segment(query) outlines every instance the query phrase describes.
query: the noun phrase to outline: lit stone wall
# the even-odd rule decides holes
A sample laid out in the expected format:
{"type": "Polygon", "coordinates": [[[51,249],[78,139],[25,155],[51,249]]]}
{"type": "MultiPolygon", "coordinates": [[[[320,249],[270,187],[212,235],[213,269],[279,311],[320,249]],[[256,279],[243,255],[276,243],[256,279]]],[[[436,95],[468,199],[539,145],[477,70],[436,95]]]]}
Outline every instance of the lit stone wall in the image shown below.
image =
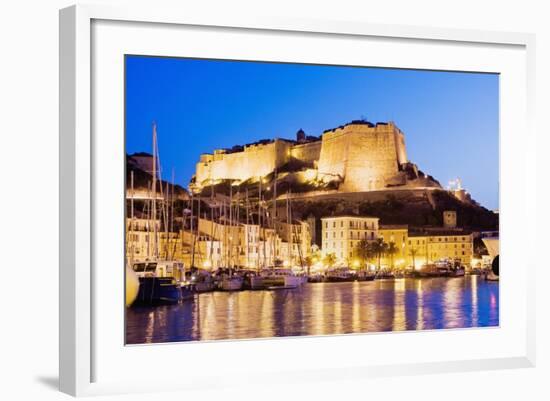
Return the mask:
{"type": "Polygon", "coordinates": [[[348,192],[376,190],[384,188],[388,180],[397,174],[399,164],[407,161],[403,135],[394,124],[382,124],[372,127],[367,125],[353,124],[323,134],[323,143],[318,165],[320,174],[339,174],[345,179],[339,189],[348,192]]]}
{"type": "Polygon", "coordinates": [[[343,181],[339,189],[346,192],[353,192],[383,189],[399,171],[399,165],[407,162],[404,134],[392,123],[372,125],[351,124],[324,133],[321,140],[302,144],[296,144],[278,139],[268,144],[247,146],[242,152],[227,153],[222,150],[217,150],[212,154],[202,154],[196,169],[196,184],[207,185],[210,180],[229,179],[242,180],[267,175],[293,158],[308,163],[313,163],[317,167],[320,179],[327,177],[331,178],[340,177],[343,181]]]}
{"type": "Polygon", "coordinates": [[[320,157],[322,141],[318,141],[312,142],[292,146],[290,152],[292,158],[300,160],[307,163],[313,163],[318,161],[320,157]]]}
{"type": "Polygon", "coordinates": [[[276,168],[284,164],[289,160],[291,143],[277,139],[273,142],[268,144],[247,146],[242,152],[229,153],[215,152],[213,156],[209,155],[202,155],[201,160],[196,167],[196,181],[198,185],[206,184],[211,180],[223,179],[246,180],[252,177],[264,176],[270,173],[276,168]]]}

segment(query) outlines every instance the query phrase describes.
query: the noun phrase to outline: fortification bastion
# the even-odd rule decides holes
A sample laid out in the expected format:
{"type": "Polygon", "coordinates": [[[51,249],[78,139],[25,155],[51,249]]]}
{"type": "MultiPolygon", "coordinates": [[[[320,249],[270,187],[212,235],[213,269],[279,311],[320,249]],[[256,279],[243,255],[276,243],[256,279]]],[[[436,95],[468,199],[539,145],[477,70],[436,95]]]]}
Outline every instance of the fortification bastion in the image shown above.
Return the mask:
{"type": "Polygon", "coordinates": [[[300,177],[307,177],[313,183],[334,183],[339,192],[361,192],[386,189],[394,187],[440,186],[436,181],[423,175],[414,164],[408,161],[403,132],[392,122],[374,124],[360,119],[333,129],[327,130],[319,137],[306,136],[302,130],[298,131],[296,140],[280,139],[265,140],[242,146],[237,145],[231,149],[219,149],[210,154],[202,154],[196,166],[196,173],[190,186],[194,190],[200,190],[204,187],[225,180],[243,182],[248,180],[253,181],[277,171],[300,173],[300,177]]]}

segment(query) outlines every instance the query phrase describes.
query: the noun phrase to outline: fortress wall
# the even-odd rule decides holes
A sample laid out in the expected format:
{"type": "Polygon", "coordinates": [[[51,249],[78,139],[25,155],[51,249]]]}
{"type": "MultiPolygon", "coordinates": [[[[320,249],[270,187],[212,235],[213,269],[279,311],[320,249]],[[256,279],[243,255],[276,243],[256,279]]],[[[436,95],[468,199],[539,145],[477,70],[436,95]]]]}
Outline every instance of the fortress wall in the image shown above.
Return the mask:
{"type": "Polygon", "coordinates": [[[408,158],[407,158],[405,142],[404,135],[398,128],[395,128],[395,138],[397,154],[397,159],[400,165],[401,164],[408,162],[408,158]]]}
{"type": "Polygon", "coordinates": [[[320,157],[322,141],[320,139],[319,141],[311,142],[303,144],[295,145],[291,147],[290,152],[291,157],[300,160],[304,162],[309,163],[317,162],[320,157]]]}
{"type": "Polygon", "coordinates": [[[322,137],[322,143],[318,165],[318,170],[320,175],[324,175],[324,174],[345,176],[346,165],[346,161],[348,157],[348,151],[349,137],[346,128],[324,133],[322,137]]]}
{"type": "Polygon", "coordinates": [[[319,174],[325,174],[329,173],[342,175],[344,179],[339,190],[352,192],[357,191],[365,191],[384,188],[387,180],[397,174],[399,160],[406,160],[406,156],[403,136],[393,124],[370,127],[366,125],[350,125],[324,134],[319,163],[319,174]]]}
{"type": "Polygon", "coordinates": [[[358,130],[350,134],[350,141],[346,173],[342,189],[346,191],[363,191],[379,189],[383,189],[386,185],[386,181],[398,173],[398,163],[396,137],[392,129],[371,129],[370,131],[358,130]]]}
{"type": "MultiPolygon", "coordinates": [[[[288,161],[290,153],[290,143],[280,140],[276,140],[272,143],[261,145],[255,145],[245,148],[243,152],[228,153],[224,154],[216,152],[212,161],[202,162],[197,163],[196,170],[196,183],[200,184],[211,179],[215,180],[222,179],[227,179],[246,180],[253,177],[264,176],[272,172],[275,168],[280,166],[288,161]]],[[[209,158],[201,158],[201,160],[208,160],[209,158]]]]}
{"type": "Polygon", "coordinates": [[[395,178],[399,171],[399,164],[407,162],[407,157],[403,133],[392,123],[371,126],[360,124],[352,124],[324,133],[320,141],[294,145],[289,142],[277,139],[273,143],[247,146],[242,152],[228,153],[218,149],[213,155],[202,155],[196,169],[196,183],[205,185],[210,179],[235,179],[242,180],[267,175],[293,158],[307,162],[316,162],[320,178],[341,176],[343,180],[338,190],[345,192],[367,191],[384,188],[390,179],[395,178]]]}

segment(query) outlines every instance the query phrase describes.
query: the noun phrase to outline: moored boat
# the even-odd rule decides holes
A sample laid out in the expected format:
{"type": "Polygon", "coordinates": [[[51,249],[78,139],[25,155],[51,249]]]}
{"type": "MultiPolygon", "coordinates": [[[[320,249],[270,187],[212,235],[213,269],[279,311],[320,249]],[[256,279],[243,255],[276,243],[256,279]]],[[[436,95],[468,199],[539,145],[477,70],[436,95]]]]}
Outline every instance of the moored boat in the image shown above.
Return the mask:
{"type": "Polygon", "coordinates": [[[195,269],[189,276],[189,282],[193,285],[195,292],[199,293],[203,293],[213,291],[215,288],[215,282],[213,277],[211,273],[205,270],[195,269]]]}
{"type": "Polygon", "coordinates": [[[375,279],[376,275],[371,273],[362,271],[357,274],[357,281],[372,281],[375,279]]]}
{"type": "Polygon", "coordinates": [[[307,282],[307,277],[304,275],[295,274],[291,269],[285,268],[272,268],[268,269],[263,269],[260,273],[264,287],[281,286],[300,286],[306,282],[307,282]]]}
{"type": "Polygon", "coordinates": [[[170,261],[148,261],[134,263],[133,270],[139,280],[139,290],[134,304],[148,305],[163,304],[171,304],[178,303],[182,299],[181,283],[184,277],[182,262],[170,261]]]}
{"type": "Polygon", "coordinates": [[[136,274],[128,264],[126,265],[125,280],[125,303],[127,307],[131,306],[137,297],[138,295],[140,285],[138,276],[136,274]]]}
{"type": "Polygon", "coordinates": [[[227,275],[222,277],[218,288],[223,291],[238,291],[242,290],[243,286],[243,277],[241,276],[235,275],[229,276],[231,275],[227,275]]]}
{"type": "Polygon", "coordinates": [[[491,258],[493,258],[490,270],[486,273],[485,278],[488,281],[499,281],[499,239],[498,235],[489,235],[483,237],[482,240],[486,247],[488,251],[491,258]]]}
{"type": "Polygon", "coordinates": [[[327,272],[325,279],[326,282],[351,282],[356,280],[357,276],[354,272],[347,268],[338,268],[327,272]]]}

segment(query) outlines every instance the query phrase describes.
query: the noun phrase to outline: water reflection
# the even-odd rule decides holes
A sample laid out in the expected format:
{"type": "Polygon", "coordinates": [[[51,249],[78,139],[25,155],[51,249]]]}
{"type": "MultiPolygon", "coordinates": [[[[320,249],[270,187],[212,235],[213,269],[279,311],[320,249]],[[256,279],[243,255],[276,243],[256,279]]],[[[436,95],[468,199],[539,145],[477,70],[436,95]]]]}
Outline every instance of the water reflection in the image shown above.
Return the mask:
{"type": "Polygon", "coordinates": [[[129,308],[127,312],[127,323],[126,338],[128,344],[199,340],[233,339],[313,335],[452,328],[499,326],[499,289],[497,283],[486,282],[475,275],[462,278],[409,279],[381,280],[369,282],[307,284],[303,289],[274,291],[247,291],[235,293],[215,292],[196,296],[194,300],[171,306],[129,308]]]}

